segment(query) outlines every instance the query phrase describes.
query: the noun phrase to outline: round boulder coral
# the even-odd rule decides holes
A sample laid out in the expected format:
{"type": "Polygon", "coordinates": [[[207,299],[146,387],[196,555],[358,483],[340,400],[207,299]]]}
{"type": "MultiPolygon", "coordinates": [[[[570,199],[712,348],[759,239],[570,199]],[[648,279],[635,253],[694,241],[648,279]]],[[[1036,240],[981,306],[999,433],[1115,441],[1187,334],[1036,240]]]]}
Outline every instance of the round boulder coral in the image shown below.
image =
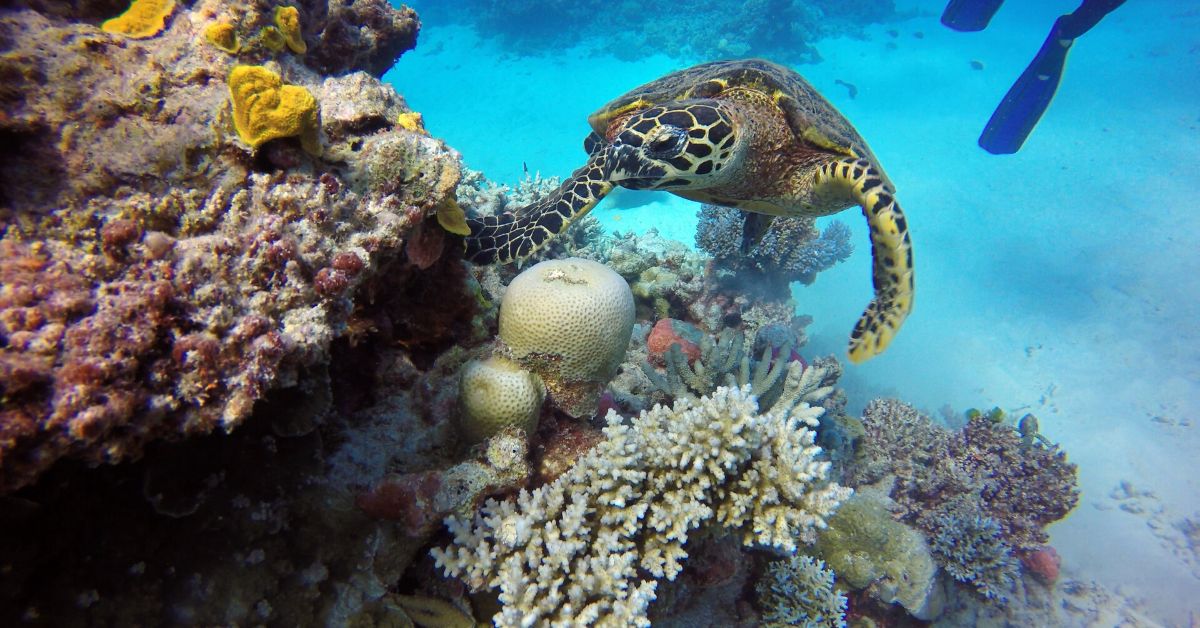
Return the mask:
{"type": "Polygon", "coordinates": [[[459,399],[460,405],[460,426],[465,437],[472,442],[480,442],[510,427],[518,428],[529,434],[536,426],[538,417],[545,395],[545,389],[539,378],[512,361],[502,357],[494,356],[482,361],[474,360],[466,364],[461,374],[459,399]]]}
{"type": "Polygon", "coordinates": [[[599,263],[579,257],[540,262],[521,273],[510,284],[501,303],[499,318],[499,335],[511,357],[541,377],[557,407],[577,418],[595,413],[599,394],[615,374],[623,359],[631,337],[635,314],[633,296],[627,283],[619,274],[599,263]]]}

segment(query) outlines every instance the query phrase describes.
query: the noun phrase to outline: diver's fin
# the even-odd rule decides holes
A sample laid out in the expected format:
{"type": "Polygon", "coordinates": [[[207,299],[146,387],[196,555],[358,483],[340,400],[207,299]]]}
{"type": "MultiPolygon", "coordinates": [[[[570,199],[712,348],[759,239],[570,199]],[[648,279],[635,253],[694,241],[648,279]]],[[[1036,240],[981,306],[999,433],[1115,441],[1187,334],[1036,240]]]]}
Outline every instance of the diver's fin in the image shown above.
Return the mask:
{"type": "Polygon", "coordinates": [[[989,120],[979,139],[980,146],[992,154],[1012,154],[1019,150],[1048,107],[1059,85],[1068,53],[1075,39],[1094,26],[1106,14],[1122,4],[1126,0],[1086,0],[1074,13],[1059,17],[1038,53],[1005,96],[989,120]]]}
{"type": "Polygon", "coordinates": [[[587,163],[578,169],[553,192],[531,205],[500,215],[466,219],[471,234],[464,238],[465,258],[476,264],[507,263],[527,258],[552,238],[561,233],[575,220],[589,212],[614,187],[605,177],[605,152],[593,152],[587,163]]]}
{"type": "Polygon", "coordinates": [[[744,255],[749,254],[752,249],[758,244],[769,229],[775,216],[753,212],[743,212],[744,218],[742,233],[741,252],[744,255]]]}
{"type": "Polygon", "coordinates": [[[1004,0],[950,0],[941,18],[941,22],[946,26],[956,31],[971,32],[983,30],[1000,7],[1004,0]]]}
{"type": "Polygon", "coordinates": [[[849,346],[850,362],[860,363],[881,353],[886,349],[911,311],[914,293],[914,272],[911,240],[904,215],[882,173],[867,160],[849,158],[828,162],[818,170],[816,182],[817,193],[847,195],[861,206],[870,228],[873,259],[872,276],[875,295],[852,330],[849,346]]]}

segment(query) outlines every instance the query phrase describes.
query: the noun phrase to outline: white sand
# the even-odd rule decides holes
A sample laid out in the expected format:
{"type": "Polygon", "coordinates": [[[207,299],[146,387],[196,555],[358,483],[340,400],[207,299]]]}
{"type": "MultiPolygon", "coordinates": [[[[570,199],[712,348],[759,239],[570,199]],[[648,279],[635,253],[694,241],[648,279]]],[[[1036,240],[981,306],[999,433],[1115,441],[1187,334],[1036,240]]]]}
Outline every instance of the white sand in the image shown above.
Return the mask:
{"type": "MultiPolygon", "coordinates": [[[[1175,526],[1188,516],[1200,524],[1200,427],[1200,257],[1196,242],[1200,226],[1200,149],[1196,147],[1200,118],[1200,7],[1191,2],[1139,0],[1128,3],[1076,44],[1056,101],[1019,155],[999,157],[984,153],[974,142],[995,105],[1039,47],[1055,16],[1078,6],[1074,1],[1009,2],[985,33],[955,34],[936,22],[943,2],[898,2],[925,10],[924,17],[871,29],[870,39],[821,42],[824,63],[798,68],[855,123],[893,179],[913,230],[917,265],[917,309],[888,353],[861,367],[848,367],[843,383],[858,408],[874,395],[896,395],[927,409],[1000,406],[1012,412],[1035,412],[1047,437],[1061,443],[1081,469],[1082,503],[1069,519],[1052,527],[1052,539],[1070,575],[1093,579],[1147,600],[1154,615],[1173,624],[1186,625],[1189,612],[1200,612],[1200,557],[1175,526]],[[1123,479],[1155,495],[1134,501],[1157,512],[1129,513],[1108,496],[1123,479]],[[855,100],[834,79],[857,86],[855,100]]],[[[430,130],[463,153],[468,164],[498,181],[516,182],[525,162],[530,170],[563,177],[582,163],[587,114],[610,98],[679,65],[661,56],[633,64],[566,51],[558,58],[525,59],[506,54],[463,29],[426,26],[418,51],[405,55],[388,77],[425,117],[430,130]]],[[[801,312],[814,315],[809,352],[843,354],[847,333],[871,294],[865,225],[855,209],[838,216],[854,228],[857,253],[796,293],[801,312]]],[[[595,213],[610,230],[659,228],[668,236],[691,243],[697,205],[670,196],[641,193],[605,201],[595,213]]]]}

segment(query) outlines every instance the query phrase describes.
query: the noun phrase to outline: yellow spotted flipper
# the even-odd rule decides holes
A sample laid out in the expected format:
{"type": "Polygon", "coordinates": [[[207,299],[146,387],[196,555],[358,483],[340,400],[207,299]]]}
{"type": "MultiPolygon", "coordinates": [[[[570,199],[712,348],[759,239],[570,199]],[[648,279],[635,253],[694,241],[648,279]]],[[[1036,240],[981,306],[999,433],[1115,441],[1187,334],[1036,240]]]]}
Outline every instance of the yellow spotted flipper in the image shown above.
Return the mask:
{"type": "Polygon", "coordinates": [[[912,246],[906,220],[890,185],[880,171],[865,159],[849,158],[829,162],[821,167],[816,176],[816,188],[819,194],[849,194],[855,203],[860,205],[868,222],[872,245],[874,298],[866,308],[852,331],[849,346],[849,359],[857,364],[884,352],[913,308],[914,283],[912,246]]]}

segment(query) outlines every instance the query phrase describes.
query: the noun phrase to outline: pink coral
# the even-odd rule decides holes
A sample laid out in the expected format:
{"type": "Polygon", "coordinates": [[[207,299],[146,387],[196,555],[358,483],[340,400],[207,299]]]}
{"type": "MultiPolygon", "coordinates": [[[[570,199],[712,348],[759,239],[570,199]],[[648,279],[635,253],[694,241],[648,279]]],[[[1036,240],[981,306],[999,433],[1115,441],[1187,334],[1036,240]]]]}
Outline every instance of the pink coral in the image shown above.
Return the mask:
{"type": "Polygon", "coordinates": [[[654,326],[647,339],[647,346],[651,361],[662,365],[665,355],[673,345],[678,345],[683,353],[688,359],[689,363],[693,362],[700,357],[700,349],[698,345],[680,335],[676,329],[676,325],[681,323],[669,318],[659,320],[654,326]]]}
{"type": "Polygon", "coordinates": [[[1052,546],[1044,546],[1021,554],[1021,561],[1024,567],[1044,582],[1049,583],[1055,582],[1059,575],[1061,564],[1061,558],[1052,546]]]}

